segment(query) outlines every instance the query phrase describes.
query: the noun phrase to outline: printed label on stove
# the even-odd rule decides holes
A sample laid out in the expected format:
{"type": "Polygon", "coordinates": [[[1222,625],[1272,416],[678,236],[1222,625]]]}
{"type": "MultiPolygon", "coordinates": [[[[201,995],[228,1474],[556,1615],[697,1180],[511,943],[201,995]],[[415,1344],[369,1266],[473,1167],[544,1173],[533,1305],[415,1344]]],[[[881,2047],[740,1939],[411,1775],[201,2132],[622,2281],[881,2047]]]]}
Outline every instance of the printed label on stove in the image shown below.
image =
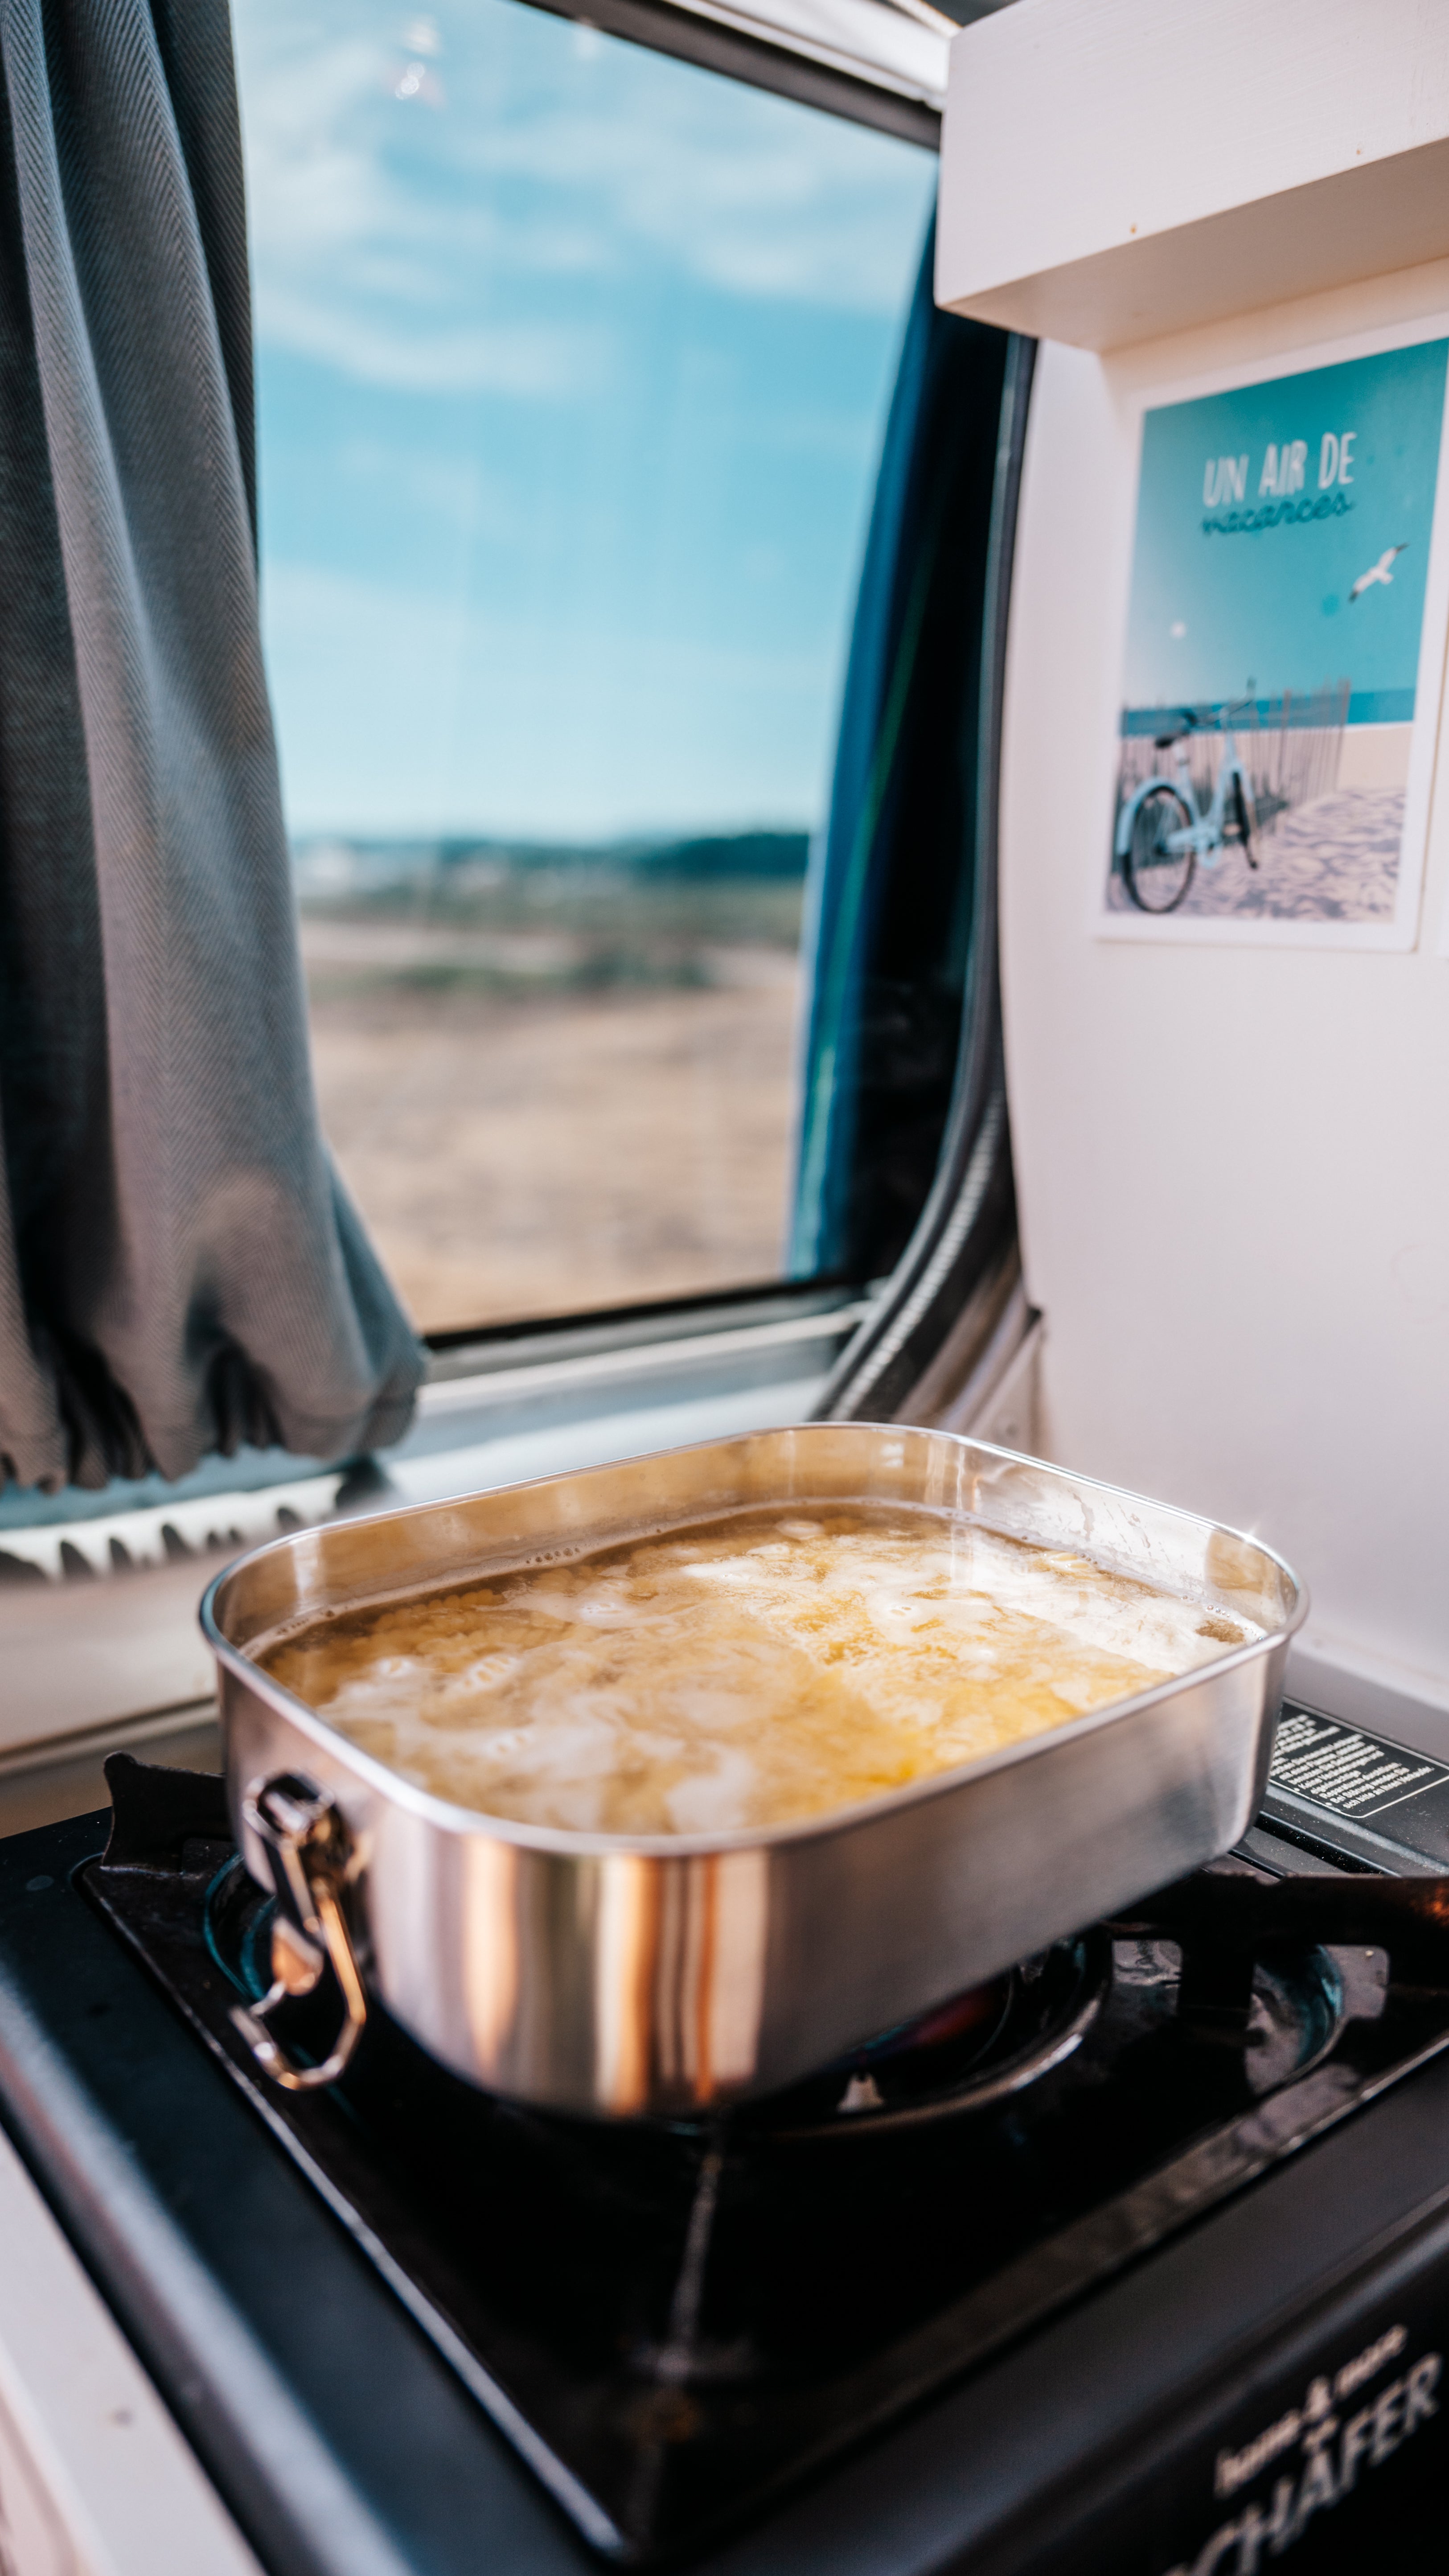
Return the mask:
{"type": "Polygon", "coordinates": [[[1254,2498],[1246,2499],[1206,2538],[1193,2557],[1179,2561],[1169,2576],[1266,2576],[1259,2563],[1278,2556],[1301,2539],[1316,2516],[1339,2505],[1439,2412],[1442,2354],[1423,2352],[1356,2406],[1352,2401],[1404,2355],[1409,2330],[1400,2322],[1385,2330],[1334,2373],[1314,2376],[1302,2399],[1236,2450],[1221,2450],[1215,2463],[1214,2492],[1219,2499],[1234,2497],[1260,2477],[1272,2477],[1254,2498]]]}
{"type": "Polygon", "coordinates": [[[1342,1816],[1369,1821],[1449,1780],[1449,1765],[1310,1712],[1291,1710],[1279,1721],[1271,1767],[1270,1787],[1316,1803],[1342,1816]]]}

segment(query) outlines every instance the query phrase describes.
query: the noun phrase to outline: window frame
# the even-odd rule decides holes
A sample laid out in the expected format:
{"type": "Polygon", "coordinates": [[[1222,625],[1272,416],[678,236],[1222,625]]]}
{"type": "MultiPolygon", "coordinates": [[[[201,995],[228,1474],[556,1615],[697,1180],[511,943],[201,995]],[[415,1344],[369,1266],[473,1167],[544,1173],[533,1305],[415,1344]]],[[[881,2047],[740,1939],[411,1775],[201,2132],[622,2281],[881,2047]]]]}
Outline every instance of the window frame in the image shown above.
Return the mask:
{"type": "Polygon", "coordinates": [[[734,79],[938,151],[945,99],[947,48],[958,22],[923,0],[771,0],[768,7],[749,7],[740,0],[525,0],[535,6],[734,79]]]}

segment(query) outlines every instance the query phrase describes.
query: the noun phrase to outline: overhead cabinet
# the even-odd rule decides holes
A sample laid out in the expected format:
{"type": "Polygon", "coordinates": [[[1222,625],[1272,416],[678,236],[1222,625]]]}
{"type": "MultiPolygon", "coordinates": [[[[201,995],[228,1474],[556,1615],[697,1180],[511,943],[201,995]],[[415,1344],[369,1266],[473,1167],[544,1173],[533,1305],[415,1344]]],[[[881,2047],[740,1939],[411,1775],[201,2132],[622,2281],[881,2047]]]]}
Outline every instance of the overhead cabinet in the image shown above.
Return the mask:
{"type": "Polygon", "coordinates": [[[1103,351],[1449,255],[1449,6],[1428,0],[1172,0],[1022,0],[964,29],[952,43],[943,146],[936,296],[949,309],[1039,337],[1103,351]]]}

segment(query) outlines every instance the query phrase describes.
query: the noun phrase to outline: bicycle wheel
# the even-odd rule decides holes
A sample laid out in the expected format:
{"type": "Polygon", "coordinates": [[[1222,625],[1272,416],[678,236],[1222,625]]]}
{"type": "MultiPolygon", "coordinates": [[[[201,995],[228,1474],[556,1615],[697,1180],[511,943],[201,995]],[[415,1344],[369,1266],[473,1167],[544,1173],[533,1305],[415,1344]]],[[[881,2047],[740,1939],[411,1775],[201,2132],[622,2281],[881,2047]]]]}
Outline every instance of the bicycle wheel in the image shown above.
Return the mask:
{"type": "Polygon", "coordinates": [[[1123,864],[1126,888],[1135,906],[1157,916],[1175,910],[1185,898],[1195,873],[1196,858],[1192,848],[1172,850],[1168,845],[1170,836],[1191,827],[1192,817],[1181,795],[1165,783],[1149,788],[1137,810],[1123,864]]]}

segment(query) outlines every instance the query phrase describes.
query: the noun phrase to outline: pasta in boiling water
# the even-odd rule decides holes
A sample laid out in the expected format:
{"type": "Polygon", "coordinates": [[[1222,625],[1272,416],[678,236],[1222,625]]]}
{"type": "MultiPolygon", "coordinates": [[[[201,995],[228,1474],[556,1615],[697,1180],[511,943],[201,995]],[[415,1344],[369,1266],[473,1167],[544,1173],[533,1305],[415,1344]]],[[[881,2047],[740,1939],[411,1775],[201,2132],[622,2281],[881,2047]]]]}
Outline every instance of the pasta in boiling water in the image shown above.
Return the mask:
{"type": "Polygon", "coordinates": [[[800,1822],[960,1765],[1175,1677],[1260,1633],[1065,1552],[1036,1547],[927,1510],[860,1505],[747,1512],[441,1592],[333,1616],[257,1650],[267,1670],[349,1739],[408,1780],[450,1801],[494,1816],[565,1829],[631,1834],[692,1834],[800,1822]]]}

